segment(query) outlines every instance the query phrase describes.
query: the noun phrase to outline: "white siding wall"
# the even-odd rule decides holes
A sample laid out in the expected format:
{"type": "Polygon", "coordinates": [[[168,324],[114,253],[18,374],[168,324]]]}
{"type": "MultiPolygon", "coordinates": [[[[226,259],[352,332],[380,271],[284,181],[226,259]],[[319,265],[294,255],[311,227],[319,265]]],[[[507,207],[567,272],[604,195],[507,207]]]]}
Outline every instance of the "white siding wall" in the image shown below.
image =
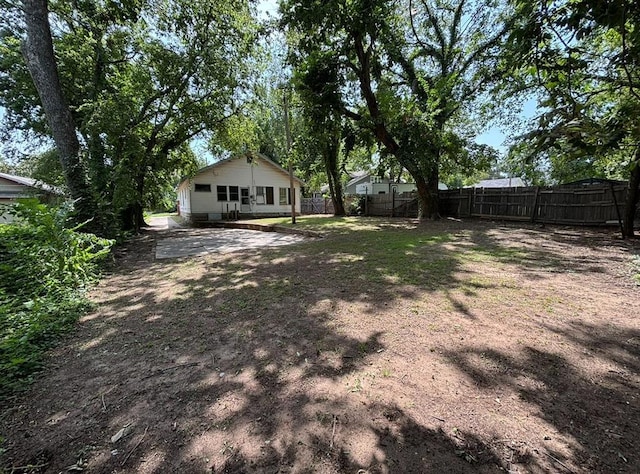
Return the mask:
{"type": "MultiPolygon", "coordinates": [[[[246,157],[242,156],[222,163],[218,166],[203,171],[181,185],[180,190],[188,188],[190,199],[185,199],[184,206],[181,199],[181,210],[192,214],[205,213],[219,214],[227,211],[227,204],[230,211],[236,209],[241,210],[241,201],[217,201],[217,186],[237,186],[241,188],[249,188],[249,194],[253,196],[250,213],[257,214],[291,213],[291,204],[279,205],[279,188],[289,188],[289,179],[288,175],[264,160],[256,158],[253,165],[248,163],[246,157]],[[255,200],[256,187],[273,187],[274,205],[257,204],[255,200]],[[212,192],[195,192],[195,184],[209,184],[212,192]]],[[[296,200],[296,212],[300,212],[300,182],[294,181],[296,200]]]]}
{"type": "Polygon", "coordinates": [[[21,184],[0,177],[0,196],[7,196],[16,197],[20,195],[29,195],[31,188],[21,184]]]}
{"type": "Polygon", "coordinates": [[[13,221],[13,216],[7,212],[7,207],[14,204],[16,199],[19,197],[29,197],[31,193],[32,189],[28,187],[0,177],[0,223],[7,223],[13,221]]]}
{"type": "Polygon", "coordinates": [[[412,183],[372,183],[368,183],[358,184],[356,187],[356,193],[361,195],[366,194],[370,195],[377,194],[387,194],[391,193],[391,190],[395,188],[395,192],[398,194],[406,192],[412,192],[416,190],[416,185],[412,183]]]}

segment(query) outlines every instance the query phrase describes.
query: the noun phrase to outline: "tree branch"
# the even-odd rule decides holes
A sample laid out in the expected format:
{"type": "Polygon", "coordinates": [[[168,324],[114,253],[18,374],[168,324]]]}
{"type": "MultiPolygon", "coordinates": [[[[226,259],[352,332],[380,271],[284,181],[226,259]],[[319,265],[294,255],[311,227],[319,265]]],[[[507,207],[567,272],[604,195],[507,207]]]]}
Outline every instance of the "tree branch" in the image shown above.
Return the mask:
{"type": "Polygon", "coordinates": [[[630,84],[629,89],[630,93],[638,100],[640,100],[640,95],[636,91],[633,85],[633,79],[627,63],[628,46],[627,45],[627,30],[626,26],[628,9],[628,4],[624,2],[623,16],[621,36],[622,42],[622,64],[629,83],[630,84]]]}

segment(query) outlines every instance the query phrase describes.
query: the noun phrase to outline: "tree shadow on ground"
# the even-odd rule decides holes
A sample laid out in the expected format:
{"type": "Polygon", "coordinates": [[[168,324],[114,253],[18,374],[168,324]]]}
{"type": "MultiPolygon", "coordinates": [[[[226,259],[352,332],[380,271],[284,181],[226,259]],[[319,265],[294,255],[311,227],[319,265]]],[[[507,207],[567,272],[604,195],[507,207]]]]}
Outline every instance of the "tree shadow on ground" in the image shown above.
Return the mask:
{"type": "MultiPolygon", "coordinates": [[[[363,396],[373,379],[367,369],[389,348],[375,321],[378,312],[403,300],[419,299],[424,292],[446,292],[458,312],[471,319],[474,315],[451,292],[458,290],[471,294],[494,287],[492,282],[471,281],[464,266],[469,255],[530,268],[545,268],[546,261],[557,257],[554,250],[516,250],[534,256],[524,261],[492,236],[488,225],[467,235],[463,225],[447,230],[393,224],[334,236],[286,248],[189,258],[160,264],[152,258],[153,238],[145,239],[137,252],[124,251],[100,297],[100,311],[86,318],[76,337],[54,354],[50,374],[31,391],[29,399],[11,408],[3,421],[3,432],[9,432],[6,457],[8,466],[42,465],[21,472],[57,472],[74,466],[94,472],[352,472],[362,469],[371,472],[497,472],[510,466],[496,455],[496,447],[465,430],[446,431],[409,415],[400,405],[363,396]],[[358,306],[353,318],[367,317],[356,334],[341,325],[334,315],[342,302],[358,306]],[[111,437],[124,428],[123,439],[111,443],[111,437]]],[[[524,371],[553,387],[564,381],[560,376],[545,374],[542,364],[529,369],[526,362],[538,362],[542,355],[532,353],[524,362],[504,356],[500,363],[524,371]]],[[[485,387],[497,382],[455,354],[446,354],[454,365],[485,387]]],[[[557,396],[566,405],[575,401],[556,388],[530,396],[557,396]]],[[[569,373],[582,391],[588,388],[578,373],[569,373]]],[[[506,375],[498,383],[515,384],[506,375]]],[[[561,412],[549,418],[565,421],[561,412]]]]}
{"type": "Polygon", "coordinates": [[[590,472],[637,472],[640,468],[640,410],[637,390],[640,379],[640,330],[621,329],[606,323],[596,326],[575,322],[565,327],[548,325],[544,328],[570,342],[573,347],[557,351],[527,346],[517,356],[509,355],[490,347],[480,347],[461,353],[447,353],[446,357],[466,374],[482,389],[487,390],[497,387],[508,387],[523,401],[535,407],[538,415],[574,442],[568,445],[558,442],[549,436],[545,436],[545,445],[540,447],[562,468],[568,465],[570,470],[590,472]]]}
{"type": "Polygon", "coordinates": [[[500,226],[475,229],[470,232],[470,239],[481,254],[488,258],[494,258],[501,262],[517,265],[532,279],[540,279],[543,272],[568,272],[601,273],[608,271],[606,267],[597,263],[592,257],[595,251],[600,251],[604,248],[621,249],[627,250],[633,247],[633,243],[622,241],[613,237],[611,232],[560,228],[540,228],[531,226],[522,228],[514,226],[502,225],[500,226]],[[507,242],[513,234],[519,234],[520,243],[507,242]],[[566,249],[582,249],[580,253],[566,252],[566,249]]]}

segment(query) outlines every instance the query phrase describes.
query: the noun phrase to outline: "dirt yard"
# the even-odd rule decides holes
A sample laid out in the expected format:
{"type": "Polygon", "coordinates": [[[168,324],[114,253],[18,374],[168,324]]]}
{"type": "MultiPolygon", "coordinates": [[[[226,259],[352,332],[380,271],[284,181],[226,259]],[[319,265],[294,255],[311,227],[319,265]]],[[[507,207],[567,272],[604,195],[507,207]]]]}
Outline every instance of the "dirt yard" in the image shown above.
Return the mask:
{"type": "Polygon", "coordinates": [[[45,373],[26,393],[4,408],[0,424],[5,472],[178,473],[548,473],[640,473],[640,288],[634,279],[633,257],[639,245],[621,241],[611,231],[447,221],[419,224],[409,220],[369,221],[365,225],[328,231],[326,237],[283,247],[155,261],[155,241],[171,237],[170,231],[149,231],[118,252],[114,269],[91,294],[99,309],[82,319],[77,331],[52,353],[45,373]]]}

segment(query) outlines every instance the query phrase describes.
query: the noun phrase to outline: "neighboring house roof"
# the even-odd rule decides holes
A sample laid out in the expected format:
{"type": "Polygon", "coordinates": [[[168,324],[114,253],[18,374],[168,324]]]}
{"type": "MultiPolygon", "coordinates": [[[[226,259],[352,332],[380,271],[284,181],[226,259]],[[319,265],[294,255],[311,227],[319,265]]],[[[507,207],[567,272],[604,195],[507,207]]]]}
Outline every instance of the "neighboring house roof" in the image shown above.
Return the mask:
{"type": "MultiPolygon", "coordinates": [[[[359,184],[369,183],[370,178],[375,175],[369,172],[365,171],[359,171],[350,173],[351,178],[342,189],[346,190],[359,184]]],[[[412,183],[393,183],[390,178],[382,177],[379,184],[414,184],[412,183]]],[[[325,184],[320,188],[320,192],[324,193],[329,191],[329,185],[325,184]]],[[[443,183],[439,182],[438,187],[439,190],[446,190],[449,188],[443,183]]]]}
{"type": "Polygon", "coordinates": [[[470,187],[479,188],[492,188],[515,187],[524,187],[526,186],[522,179],[518,177],[511,177],[507,178],[503,178],[482,180],[478,183],[470,187]]]}
{"type": "MultiPolygon", "coordinates": [[[[179,182],[177,187],[179,188],[182,183],[188,180],[201,173],[221,166],[230,161],[243,157],[256,157],[266,162],[288,176],[289,172],[266,156],[260,153],[256,152],[249,152],[249,153],[237,155],[234,155],[228,158],[218,161],[212,164],[202,168],[198,170],[194,176],[185,177],[179,182]]],[[[304,181],[294,176],[294,180],[300,183],[301,186],[305,185],[304,181]]]]}
{"type": "Polygon", "coordinates": [[[345,187],[348,187],[356,185],[362,182],[367,182],[371,175],[367,172],[356,172],[351,175],[352,177],[347,183],[345,187]]]}
{"type": "Polygon", "coordinates": [[[604,184],[625,184],[627,181],[614,180],[602,178],[589,178],[566,183],[561,184],[564,185],[583,185],[604,184]]]}
{"type": "MultiPolygon", "coordinates": [[[[17,183],[15,184],[33,188],[38,190],[47,192],[51,194],[62,195],[66,194],[60,188],[44,183],[41,181],[31,178],[13,175],[5,173],[0,173],[0,178],[17,183]]],[[[16,191],[5,191],[1,193],[3,198],[15,198],[24,197],[24,195],[16,191]]]]}

